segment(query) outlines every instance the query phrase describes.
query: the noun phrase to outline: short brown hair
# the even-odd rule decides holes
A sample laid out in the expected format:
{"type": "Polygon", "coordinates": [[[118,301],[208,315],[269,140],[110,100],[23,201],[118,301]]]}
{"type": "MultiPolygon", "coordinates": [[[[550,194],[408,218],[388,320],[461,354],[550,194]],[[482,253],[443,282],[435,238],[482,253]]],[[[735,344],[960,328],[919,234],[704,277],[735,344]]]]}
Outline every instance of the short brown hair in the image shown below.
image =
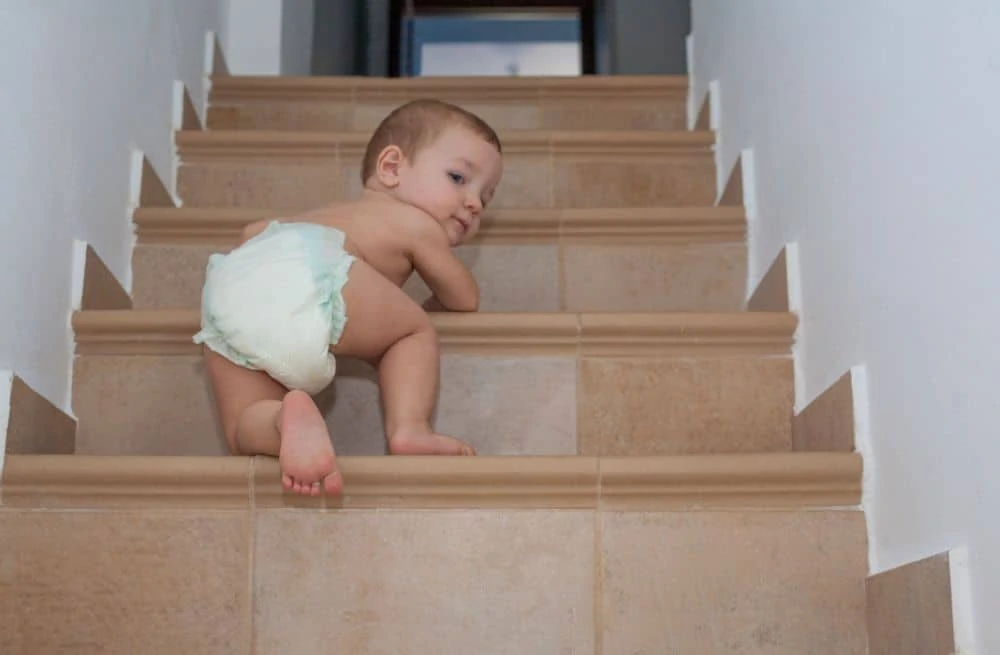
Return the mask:
{"type": "Polygon", "coordinates": [[[424,147],[438,137],[446,127],[458,124],[471,130],[502,152],[500,140],[493,128],[475,114],[453,104],[433,99],[418,99],[406,103],[396,108],[379,124],[366,146],[361,169],[361,178],[363,185],[375,171],[377,159],[382,150],[391,145],[399,147],[405,157],[412,158],[424,147]]]}

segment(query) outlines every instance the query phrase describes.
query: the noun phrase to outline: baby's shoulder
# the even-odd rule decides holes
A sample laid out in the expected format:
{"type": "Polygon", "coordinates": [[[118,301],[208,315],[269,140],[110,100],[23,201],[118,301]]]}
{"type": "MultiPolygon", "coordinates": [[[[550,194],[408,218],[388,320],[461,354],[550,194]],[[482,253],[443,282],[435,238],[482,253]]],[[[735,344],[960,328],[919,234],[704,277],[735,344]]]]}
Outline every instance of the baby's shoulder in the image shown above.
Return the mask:
{"type": "Polygon", "coordinates": [[[436,223],[430,216],[420,209],[400,203],[389,207],[381,206],[369,207],[361,221],[366,227],[366,231],[370,230],[373,239],[390,246],[406,251],[412,250],[414,244],[427,238],[428,232],[436,227],[436,223]]]}
{"type": "Polygon", "coordinates": [[[386,215],[389,222],[403,229],[418,229],[423,228],[434,222],[432,217],[424,211],[411,205],[403,203],[396,203],[386,215]]]}

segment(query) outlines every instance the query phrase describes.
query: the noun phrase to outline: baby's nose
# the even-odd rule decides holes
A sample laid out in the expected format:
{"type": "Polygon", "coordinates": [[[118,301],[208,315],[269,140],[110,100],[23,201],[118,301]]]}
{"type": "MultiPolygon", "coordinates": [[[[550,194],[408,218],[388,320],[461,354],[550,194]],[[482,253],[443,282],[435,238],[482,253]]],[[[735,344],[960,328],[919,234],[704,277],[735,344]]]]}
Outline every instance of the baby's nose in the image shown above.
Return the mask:
{"type": "Polygon", "coordinates": [[[470,210],[477,213],[482,210],[482,203],[478,196],[471,196],[466,198],[465,207],[470,210]]]}

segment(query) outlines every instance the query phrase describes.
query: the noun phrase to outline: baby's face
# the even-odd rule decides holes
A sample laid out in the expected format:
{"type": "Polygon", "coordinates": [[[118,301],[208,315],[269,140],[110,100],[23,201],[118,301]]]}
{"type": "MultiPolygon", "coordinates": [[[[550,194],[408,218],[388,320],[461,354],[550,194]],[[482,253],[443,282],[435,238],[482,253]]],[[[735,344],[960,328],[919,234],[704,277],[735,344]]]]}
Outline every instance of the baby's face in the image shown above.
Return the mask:
{"type": "Polygon", "coordinates": [[[460,125],[448,128],[431,144],[420,151],[413,162],[405,164],[400,173],[400,183],[397,194],[401,199],[420,208],[435,218],[446,232],[453,247],[466,242],[478,232],[482,212],[491,199],[502,176],[502,157],[495,147],[471,130],[460,125]]]}

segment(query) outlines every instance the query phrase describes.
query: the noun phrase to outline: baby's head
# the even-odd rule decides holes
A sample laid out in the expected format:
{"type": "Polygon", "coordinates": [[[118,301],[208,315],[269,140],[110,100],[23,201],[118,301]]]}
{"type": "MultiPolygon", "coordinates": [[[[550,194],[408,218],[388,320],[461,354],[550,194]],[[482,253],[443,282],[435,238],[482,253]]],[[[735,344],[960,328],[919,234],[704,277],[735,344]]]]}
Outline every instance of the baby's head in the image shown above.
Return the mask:
{"type": "Polygon", "coordinates": [[[442,225],[453,245],[465,242],[477,232],[482,211],[493,195],[502,175],[502,148],[496,132],[479,117],[455,105],[435,100],[416,100],[402,105],[389,114],[376,129],[367,146],[362,165],[361,178],[366,189],[381,191],[425,211],[442,225]]]}

